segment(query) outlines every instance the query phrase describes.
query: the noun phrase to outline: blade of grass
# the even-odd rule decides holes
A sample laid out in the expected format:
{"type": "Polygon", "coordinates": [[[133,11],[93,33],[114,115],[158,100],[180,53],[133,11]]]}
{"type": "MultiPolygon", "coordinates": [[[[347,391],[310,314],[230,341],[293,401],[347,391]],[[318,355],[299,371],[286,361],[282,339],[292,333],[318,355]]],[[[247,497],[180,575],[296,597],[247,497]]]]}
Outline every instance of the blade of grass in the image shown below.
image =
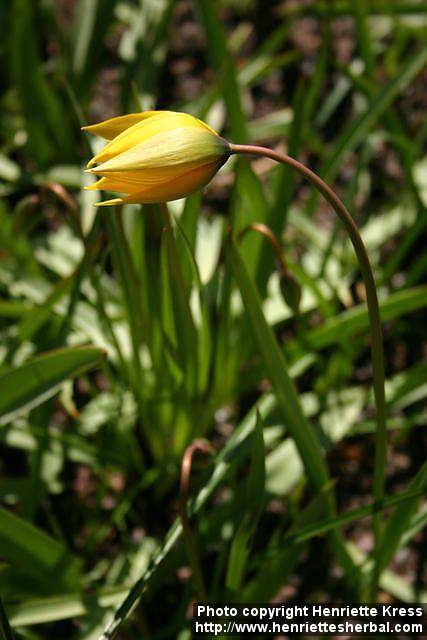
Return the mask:
{"type": "Polygon", "coordinates": [[[240,88],[237,81],[234,62],[229,52],[227,44],[227,39],[223,25],[218,17],[217,6],[212,0],[198,0],[197,3],[205,33],[207,42],[207,51],[214,68],[221,79],[221,88],[226,105],[231,135],[236,139],[246,142],[248,141],[248,136],[245,116],[242,104],[241,97],[240,88]]]}
{"type": "Polygon", "coordinates": [[[72,29],[70,47],[71,65],[73,77],[73,87],[81,100],[97,77],[98,63],[106,48],[105,39],[115,8],[116,0],[78,0],[72,29]]]}
{"type": "Polygon", "coordinates": [[[173,292],[173,304],[175,320],[177,331],[177,344],[181,360],[184,366],[185,374],[184,383],[189,397],[194,399],[197,394],[198,366],[198,352],[196,348],[198,336],[189,304],[190,292],[182,271],[178,251],[167,205],[161,205],[162,219],[165,228],[166,244],[170,280],[173,292]]]}
{"type": "Polygon", "coordinates": [[[162,435],[157,429],[143,428],[147,425],[154,425],[155,422],[150,413],[150,404],[145,401],[144,390],[145,373],[142,364],[141,356],[143,347],[146,346],[151,358],[151,350],[152,346],[149,341],[148,319],[144,315],[140,289],[141,285],[140,279],[135,267],[123,224],[121,207],[116,207],[115,211],[107,213],[107,224],[108,234],[111,242],[115,267],[119,275],[125,312],[128,324],[132,347],[132,355],[131,364],[127,367],[131,378],[131,384],[139,410],[140,420],[144,420],[145,424],[141,430],[141,435],[152,455],[159,460],[163,457],[164,449],[162,442],[162,435]]]}
{"type": "MultiPolygon", "coordinates": [[[[413,143],[406,133],[398,113],[390,106],[384,114],[384,122],[392,135],[391,140],[395,142],[396,151],[401,161],[405,177],[405,186],[409,191],[414,201],[418,214],[416,222],[403,238],[385,265],[381,278],[382,282],[387,282],[395,272],[413,244],[427,225],[426,208],[413,174],[413,165],[417,154],[413,149],[413,143]]],[[[346,66],[343,71],[356,88],[372,99],[375,95],[376,86],[371,77],[359,76],[354,75],[346,66]]]]}
{"type": "Polygon", "coordinates": [[[2,558],[16,569],[22,571],[25,575],[34,577],[46,587],[53,590],[57,588],[73,589],[77,587],[79,579],[79,563],[60,542],[53,539],[40,529],[10,511],[0,507],[0,551],[2,558]],[[55,583],[51,582],[55,576],[55,583]]]}
{"type": "MultiPolygon", "coordinates": [[[[354,2],[350,0],[335,0],[335,3],[323,2],[317,2],[307,5],[293,4],[283,9],[283,15],[289,18],[293,18],[307,16],[315,16],[329,18],[344,16],[352,16],[355,12],[354,2]]],[[[417,0],[412,0],[387,2],[383,0],[370,0],[368,7],[369,15],[410,15],[423,14],[427,12],[427,7],[422,3],[417,0]]]]}
{"type": "MultiPolygon", "coordinates": [[[[320,175],[328,182],[334,179],[339,172],[347,155],[359,145],[366,137],[372,128],[397,97],[423,68],[427,61],[427,47],[422,47],[415,55],[410,56],[397,75],[372,97],[367,107],[346,127],[334,146],[334,151],[328,159],[323,162],[319,170],[320,175]]],[[[319,196],[314,192],[307,206],[308,212],[312,214],[315,208],[319,196]]]]}
{"type": "Polygon", "coordinates": [[[20,343],[31,338],[44,324],[50,320],[53,309],[57,302],[69,291],[74,275],[61,280],[57,283],[50,294],[46,298],[43,303],[34,307],[31,311],[19,324],[17,328],[17,341],[20,343]]]}
{"type": "MultiPolygon", "coordinates": [[[[272,211],[272,220],[273,224],[270,225],[275,233],[280,233],[286,222],[286,211],[292,199],[294,193],[296,180],[295,172],[289,167],[283,165],[278,168],[279,177],[275,191],[275,200],[274,207],[272,211]]],[[[289,155],[296,157],[298,154],[308,116],[307,111],[307,85],[305,79],[301,78],[298,83],[293,98],[293,102],[292,106],[293,118],[287,139],[288,151],[289,155]]]]}
{"type": "Polygon", "coordinates": [[[424,503],[422,507],[415,513],[406,529],[405,533],[401,539],[399,546],[401,548],[405,546],[421,531],[427,526],[427,503],[424,503]]]}
{"type": "MultiPolygon", "coordinates": [[[[365,332],[369,327],[369,318],[364,304],[354,307],[326,321],[323,325],[308,332],[306,336],[307,343],[315,350],[324,348],[340,341],[344,338],[354,336],[356,332],[365,332]]],[[[399,291],[390,295],[380,302],[381,317],[383,322],[395,319],[419,309],[425,308],[427,297],[427,285],[421,285],[407,290],[399,291]]]]}
{"type": "Polygon", "coordinates": [[[245,512],[231,544],[226,577],[226,586],[231,592],[231,599],[234,599],[241,587],[243,578],[251,547],[251,543],[262,512],[265,492],[265,452],[263,434],[263,425],[260,415],[258,414],[255,428],[252,438],[253,442],[249,474],[246,485],[246,497],[245,512]]]}
{"type": "Polygon", "coordinates": [[[354,3],[354,11],[357,34],[357,38],[362,58],[365,66],[365,71],[368,76],[372,78],[374,67],[374,58],[371,45],[372,39],[369,29],[368,22],[368,4],[366,0],[356,0],[354,3]]]}
{"type": "MultiPolygon", "coordinates": [[[[386,570],[382,574],[380,581],[380,586],[385,592],[390,594],[399,600],[408,603],[427,603],[427,592],[425,591],[418,592],[406,579],[398,575],[394,572],[390,570],[386,570]]],[[[348,546],[352,556],[355,560],[361,563],[369,570],[369,562],[365,553],[353,543],[349,542],[348,546]]]]}
{"type": "Polygon", "coordinates": [[[3,602],[0,596],[0,640],[14,640],[13,636],[7,616],[3,606],[3,602]]]}
{"type": "Polygon", "coordinates": [[[405,534],[416,511],[419,501],[420,495],[425,495],[427,490],[427,462],[425,462],[409,486],[408,493],[413,492],[415,495],[409,500],[403,503],[399,506],[388,520],[382,537],[381,544],[378,549],[377,554],[377,561],[380,573],[385,569],[397,551],[399,547],[400,542],[405,534]]]}
{"type": "Polygon", "coordinates": [[[135,378],[136,388],[142,390],[143,373],[140,356],[140,350],[144,342],[144,335],[147,324],[145,319],[142,315],[140,301],[140,284],[132,262],[129,248],[123,227],[121,216],[121,209],[117,208],[116,212],[109,212],[107,220],[108,230],[112,247],[116,267],[119,274],[132,343],[132,352],[133,374],[135,378]]]}
{"type": "Polygon", "coordinates": [[[74,318],[82,285],[87,272],[93,281],[93,265],[99,250],[100,213],[97,212],[91,228],[86,237],[84,235],[80,225],[78,225],[80,236],[84,245],[84,253],[82,258],[71,277],[70,282],[71,289],[67,307],[57,332],[56,345],[59,346],[64,343],[72,328],[74,318]]]}
{"type": "MultiPolygon", "coordinates": [[[[273,534],[274,538],[272,546],[262,558],[260,566],[252,579],[244,586],[241,597],[242,602],[254,602],[271,599],[276,595],[294,570],[306,545],[290,539],[286,544],[277,548],[278,537],[273,534]]],[[[310,523],[319,519],[324,511],[324,500],[334,483],[329,482],[309,503],[297,512],[290,533],[304,527],[310,523]]]]}
{"type": "Polygon", "coordinates": [[[423,488],[414,488],[393,496],[386,497],[381,502],[350,510],[346,512],[319,522],[316,522],[300,530],[285,536],[285,541],[289,540],[294,543],[298,543],[306,541],[316,536],[321,535],[336,528],[356,521],[366,517],[371,516],[375,513],[399,505],[408,508],[409,504],[413,505],[414,499],[416,503],[423,494],[423,488]]]}
{"type": "Polygon", "coordinates": [[[125,596],[128,589],[124,586],[118,586],[114,588],[100,590],[91,595],[71,593],[58,595],[46,598],[31,599],[24,602],[7,607],[11,624],[15,627],[20,627],[41,624],[74,618],[87,615],[95,608],[109,608],[117,605],[125,596]]]}
{"type": "Polygon", "coordinates": [[[37,35],[37,27],[40,23],[36,18],[39,8],[37,3],[28,3],[23,0],[13,0],[10,13],[11,25],[11,35],[10,40],[12,68],[18,89],[23,110],[25,115],[28,134],[28,145],[32,154],[44,166],[53,156],[54,151],[59,156],[72,157],[72,149],[70,133],[72,129],[67,113],[51,83],[46,79],[38,48],[37,35]]]}
{"type": "MultiPolygon", "coordinates": [[[[180,223],[176,221],[177,228],[184,242],[184,246],[189,257],[190,261],[190,267],[193,274],[198,296],[200,314],[199,347],[199,364],[198,387],[198,394],[203,395],[206,391],[209,380],[209,376],[212,350],[211,330],[208,309],[209,309],[206,291],[202,283],[196,259],[189,238],[180,223]]],[[[193,437],[202,434],[203,430],[197,433],[192,433],[193,437]]]]}
{"type": "Polygon", "coordinates": [[[159,84],[162,78],[162,69],[169,49],[165,45],[176,0],[167,0],[160,2],[156,0],[144,0],[143,11],[141,6],[122,5],[121,10],[123,14],[126,10],[128,27],[122,38],[119,50],[126,62],[123,73],[121,94],[124,111],[153,108],[156,98],[160,91],[159,84]]]}
{"type": "Polygon", "coordinates": [[[23,412],[28,411],[56,393],[61,383],[71,377],[75,377],[90,369],[100,366],[104,357],[104,353],[101,349],[93,347],[72,347],[56,350],[42,354],[30,359],[25,364],[7,371],[0,376],[0,425],[6,424],[23,412]]]}

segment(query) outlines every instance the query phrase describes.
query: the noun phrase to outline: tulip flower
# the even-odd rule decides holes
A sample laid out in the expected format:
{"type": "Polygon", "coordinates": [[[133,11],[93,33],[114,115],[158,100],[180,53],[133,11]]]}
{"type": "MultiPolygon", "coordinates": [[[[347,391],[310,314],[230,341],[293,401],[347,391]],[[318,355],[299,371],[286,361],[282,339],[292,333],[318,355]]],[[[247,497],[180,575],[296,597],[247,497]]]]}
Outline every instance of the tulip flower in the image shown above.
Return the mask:
{"type": "Polygon", "coordinates": [[[98,206],[112,205],[124,203],[150,203],[170,201],[185,197],[200,189],[208,183],[228,158],[230,154],[230,147],[228,142],[206,124],[197,118],[188,114],[169,111],[150,111],[113,118],[94,125],[83,127],[84,130],[109,140],[105,147],[91,159],[87,166],[89,172],[101,177],[98,181],[85,189],[105,190],[124,194],[120,197],[98,203],[98,206]]]}

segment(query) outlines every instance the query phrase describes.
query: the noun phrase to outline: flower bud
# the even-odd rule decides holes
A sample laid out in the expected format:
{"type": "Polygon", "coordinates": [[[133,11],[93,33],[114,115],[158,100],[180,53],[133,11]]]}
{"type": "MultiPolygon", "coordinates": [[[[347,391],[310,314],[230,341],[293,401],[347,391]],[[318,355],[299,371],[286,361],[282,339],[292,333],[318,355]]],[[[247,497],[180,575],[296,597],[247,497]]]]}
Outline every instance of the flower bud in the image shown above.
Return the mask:
{"type": "Polygon", "coordinates": [[[110,140],[106,145],[88,164],[88,171],[102,177],[96,183],[86,188],[104,190],[123,193],[121,197],[98,203],[102,206],[124,203],[147,203],[164,202],[185,197],[198,190],[207,184],[230,155],[229,143],[203,122],[189,114],[166,111],[149,111],[110,119],[95,125],[87,126],[82,129],[110,140]]]}

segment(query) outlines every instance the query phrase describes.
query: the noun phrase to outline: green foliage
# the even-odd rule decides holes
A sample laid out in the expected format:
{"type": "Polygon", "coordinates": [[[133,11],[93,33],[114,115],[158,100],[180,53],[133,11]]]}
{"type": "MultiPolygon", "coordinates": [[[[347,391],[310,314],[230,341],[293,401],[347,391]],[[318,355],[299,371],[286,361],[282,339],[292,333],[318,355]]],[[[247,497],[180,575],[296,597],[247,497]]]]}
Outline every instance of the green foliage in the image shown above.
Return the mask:
{"type": "Polygon", "coordinates": [[[255,428],[253,433],[252,458],[246,486],[245,505],[245,510],[232,542],[229,557],[226,578],[226,586],[230,591],[230,599],[234,601],[242,584],[246,564],[249,556],[252,540],[262,512],[265,492],[265,452],[263,436],[263,423],[258,413],[255,428]]]}
{"type": "Polygon", "coordinates": [[[365,600],[373,564],[358,542],[359,533],[370,536],[373,515],[380,513],[384,524],[375,553],[384,597],[410,602],[427,600],[425,586],[413,585],[395,571],[396,554],[404,548],[416,554],[414,538],[426,529],[426,464],[421,452],[426,418],[425,312],[426,302],[426,126],[417,106],[424,98],[427,16],[423,2],[380,1],[287,3],[273,15],[264,3],[198,0],[191,15],[178,0],[78,0],[67,2],[13,0],[0,8],[5,37],[1,43],[0,248],[0,638],[91,640],[188,637],[187,612],[194,593],[177,509],[180,468],[185,448],[197,438],[207,438],[217,449],[213,456],[193,463],[188,511],[210,600],[268,601],[296,580],[309,600],[365,600]],[[289,168],[232,157],[206,192],[166,206],[150,205],[94,210],[99,194],[85,190],[84,163],[98,144],[81,133],[80,124],[157,106],[197,114],[235,143],[257,142],[281,148],[306,162],[335,186],[358,223],[375,271],[385,338],[389,455],[386,498],[377,504],[372,499],[375,421],[369,348],[369,321],[357,261],[341,226],[289,168]],[[238,234],[254,222],[270,226],[283,252],[287,273],[285,280],[267,240],[259,233],[238,234]],[[340,54],[335,21],[346,17],[354,29],[353,50],[340,54]],[[314,583],[312,540],[321,546],[326,568],[323,583],[314,583]],[[300,37],[301,17],[312,16],[316,31],[300,37]]]}
{"type": "Polygon", "coordinates": [[[0,378],[0,425],[6,424],[23,412],[29,411],[56,393],[60,384],[66,380],[70,379],[95,366],[99,366],[102,360],[103,353],[100,349],[91,347],[76,347],[72,348],[65,348],[30,359],[24,364],[6,371],[0,378]]]}

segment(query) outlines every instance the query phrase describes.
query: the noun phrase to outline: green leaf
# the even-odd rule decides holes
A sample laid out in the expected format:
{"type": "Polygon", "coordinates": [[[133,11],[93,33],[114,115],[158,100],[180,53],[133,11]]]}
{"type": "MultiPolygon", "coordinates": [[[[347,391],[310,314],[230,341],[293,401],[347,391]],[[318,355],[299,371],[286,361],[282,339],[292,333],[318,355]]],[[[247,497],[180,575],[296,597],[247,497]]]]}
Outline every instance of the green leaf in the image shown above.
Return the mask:
{"type": "Polygon", "coordinates": [[[75,77],[75,87],[79,94],[86,89],[97,80],[97,64],[106,48],[105,43],[106,35],[116,4],[115,0],[79,0],[77,4],[71,38],[72,70],[75,77]]]}
{"type": "MultiPolygon", "coordinates": [[[[330,319],[318,328],[312,330],[307,334],[306,338],[311,347],[317,349],[324,348],[358,332],[366,331],[369,327],[369,321],[366,306],[363,304],[354,307],[330,319]]],[[[386,299],[380,299],[380,308],[381,318],[383,322],[389,320],[395,319],[418,309],[426,308],[427,302],[427,285],[420,285],[420,286],[396,292],[391,294],[386,299]]]]}
{"type": "Polygon", "coordinates": [[[177,334],[177,347],[185,373],[184,384],[189,397],[194,397],[197,392],[198,366],[198,352],[197,348],[198,336],[189,304],[190,291],[182,269],[176,240],[167,205],[162,205],[162,217],[165,228],[164,232],[169,273],[169,278],[172,294],[172,304],[177,334]]]}
{"type": "Polygon", "coordinates": [[[121,39],[119,53],[126,63],[123,69],[122,88],[122,102],[126,111],[130,108],[138,110],[153,108],[158,94],[161,89],[159,85],[162,79],[162,71],[168,49],[165,45],[176,0],[145,0],[142,6],[142,0],[138,3],[118,3],[117,13],[127,24],[127,28],[121,39]]]}
{"type": "Polygon", "coordinates": [[[67,379],[75,377],[90,369],[100,366],[103,360],[104,353],[101,349],[93,347],[70,347],[49,352],[37,356],[20,366],[7,371],[0,376],[0,425],[6,424],[20,414],[37,406],[56,393],[61,383],[67,379]]]}
{"type": "Polygon", "coordinates": [[[47,322],[52,319],[54,308],[57,303],[68,291],[72,283],[72,277],[68,277],[58,282],[43,302],[43,303],[31,309],[17,326],[17,340],[20,342],[31,339],[34,334],[47,322]]]}
{"type": "Polygon", "coordinates": [[[245,116],[242,105],[241,96],[236,73],[236,66],[228,50],[227,39],[224,26],[219,18],[217,10],[217,4],[210,0],[198,0],[197,5],[199,9],[208,45],[207,50],[213,66],[221,80],[221,87],[227,110],[231,134],[233,138],[241,143],[249,142],[245,116]]]}
{"type": "Polygon", "coordinates": [[[369,29],[368,22],[368,5],[367,0],[356,0],[354,4],[354,10],[356,22],[358,44],[363,61],[365,66],[365,70],[368,75],[372,77],[374,66],[374,58],[371,45],[372,39],[369,29]]]}
{"type": "Polygon", "coordinates": [[[410,489],[397,495],[386,497],[378,504],[369,505],[351,510],[337,516],[313,523],[285,537],[285,542],[288,541],[298,543],[308,540],[316,536],[321,535],[335,528],[361,519],[394,506],[400,505],[400,509],[408,510],[409,506],[417,503],[422,494],[422,489],[417,485],[410,489]]]}
{"type": "Polygon", "coordinates": [[[304,464],[307,475],[315,489],[320,490],[328,480],[328,476],[322,454],[320,445],[309,423],[304,416],[295,387],[287,371],[287,367],[284,357],[270,328],[266,321],[262,312],[260,299],[254,285],[250,279],[242,259],[236,247],[231,242],[230,249],[231,261],[234,275],[240,291],[253,331],[256,342],[261,352],[266,371],[273,385],[278,404],[281,408],[285,424],[295,442],[304,464]]]}
{"type": "MultiPolygon", "coordinates": [[[[355,12],[355,4],[354,0],[335,0],[335,3],[323,2],[315,2],[308,5],[296,3],[293,3],[284,9],[283,16],[288,19],[305,16],[312,16],[323,17],[328,19],[341,16],[352,16],[355,12]]],[[[370,15],[388,15],[392,16],[400,14],[416,15],[426,13],[427,9],[422,0],[393,0],[392,2],[385,0],[370,0],[367,10],[370,15]]]]}
{"type": "Polygon", "coordinates": [[[5,561],[11,564],[13,568],[28,576],[35,578],[42,583],[45,589],[54,592],[58,587],[66,589],[76,588],[79,574],[79,565],[76,559],[72,557],[66,547],[49,536],[40,529],[10,511],[0,507],[0,554],[5,561]]]}
{"type": "Polygon", "coordinates": [[[232,543],[229,557],[226,580],[226,586],[233,592],[237,592],[242,583],[245,568],[250,552],[252,539],[262,512],[265,490],[265,452],[263,436],[263,423],[258,412],[255,429],[252,437],[253,441],[251,463],[246,488],[246,498],[245,511],[232,543]]]}
{"type": "Polygon", "coordinates": [[[427,488],[427,462],[423,465],[409,486],[408,491],[419,495],[414,495],[411,499],[404,502],[399,506],[389,518],[386,524],[380,543],[379,547],[376,552],[377,561],[380,572],[384,570],[392,559],[397,551],[400,543],[410,525],[411,520],[415,513],[420,500],[420,495],[425,495],[427,488]]]}
{"type": "MultiPolygon", "coordinates": [[[[261,182],[255,174],[247,161],[243,159],[238,162],[232,207],[233,228],[237,232],[254,222],[263,222],[267,219],[268,211],[268,205],[261,182]]],[[[270,247],[258,233],[247,233],[242,240],[241,245],[241,251],[246,260],[251,277],[255,277],[263,249],[266,250],[270,247]]]]}
{"type": "Polygon", "coordinates": [[[210,321],[208,312],[209,306],[206,291],[201,280],[201,277],[195,255],[190,241],[188,237],[180,223],[176,221],[177,228],[182,238],[186,252],[189,257],[191,273],[192,274],[198,296],[200,319],[199,337],[198,344],[199,349],[198,376],[198,393],[202,394],[205,393],[209,382],[209,375],[212,352],[212,343],[210,321]]]}
{"type": "Polygon", "coordinates": [[[12,68],[26,120],[26,124],[28,132],[28,144],[32,153],[39,162],[44,165],[52,158],[53,150],[59,155],[69,156],[72,154],[70,133],[72,129],[67,112],[62,105],[57,92],[45,74],[41,58],[39,53],[37,28],[39,24],[38,15],[39,10],[38,3],[29,3],[24,0],[13,0],[11,4],[11,27],[12,31],[10,40],[12,68]]]}
{"type": "MultiPolygon", "coordinates": [[[[411,585],[406,578],[400,576],[390,570],[385,570],[380,577],[380,586],[385,592],[390,594],[399,600],[408,603],[423,603],[427,602],[427,591],[421,591],[411,585]]],[[[348,547],[352,556],[356,561],[365,565],[367,570],[369,567],[369,559],[363,551],[353,543],[349,541],[348,547]]]]}
{"type": "Polygon", "coordinates": [[[125,586],[108,589],[104,589],[99,591],[92,595],[71,593],[67,594],[56,595],[52,597],[46,598],[31,599],[19,604],[8,607],[11,624],[15,627],[40,624],[84,616],[90,613],[93,609],[102,608],[108,608],[118,605],[126,595],[127,591],[125,586]]]}
{"type": "Polygon", "coordinates": [[[141,403],[142,397],[143,368],[141,361],[141,347],[146,341],[148,333],[148,318],[144,317],[141,294],[141,284],[139,275],[136,271],[123,223],[122,214],[122,208],[115,208],[115,211],[109,211],[106,218],[108,233],[112,249],[114,265],[119,275],[123,300],[123,306],[126,314],[132,346],[132,379],[137,401],[141,403]]]}
{"type": "MultiPolygon", "coordinates": [[[[276,595],[298,563],[304,544],[292,538],[277,548],[277,535],[271,546],[272,554],[267,553],[262,559],[262,565],[249,582],[243,589],[242,600],[246,602],[255,602],[271,598],[276,595]]],[[[298,511],[288,535],[319,519],[324,511],[324,501],[332,486],[330,481],[306,506],[298,511]]]]}
{"type": "MultiPolygon", "coordinates": [[[[328,26],[323,32],[322,45],[316,60],[316,66],[313,74],[308,82],[301,78],[296,87],[293,98],[293,119],[287,139],[288,149],[288,154],[293,157],[298,157],[300,148],[305,138],[306,130],[311,119],[313,111],[318,108],[319,96],[323,89],[331,47],[328,26]]],[[[276,168],[276,176],[274,201],[269,220],[269,224],[277,235],[281,234],[287,221],[287,211],[291,203],[295,189],[296,179],[296,172],[288,166],[282,165],[276,168]]]]}
{"type": "Polygon", "coordinates": [[[6,613],[4,610],[3,603],[0,597],[0,640],[13,640],[13,636],[6,613]]]}

